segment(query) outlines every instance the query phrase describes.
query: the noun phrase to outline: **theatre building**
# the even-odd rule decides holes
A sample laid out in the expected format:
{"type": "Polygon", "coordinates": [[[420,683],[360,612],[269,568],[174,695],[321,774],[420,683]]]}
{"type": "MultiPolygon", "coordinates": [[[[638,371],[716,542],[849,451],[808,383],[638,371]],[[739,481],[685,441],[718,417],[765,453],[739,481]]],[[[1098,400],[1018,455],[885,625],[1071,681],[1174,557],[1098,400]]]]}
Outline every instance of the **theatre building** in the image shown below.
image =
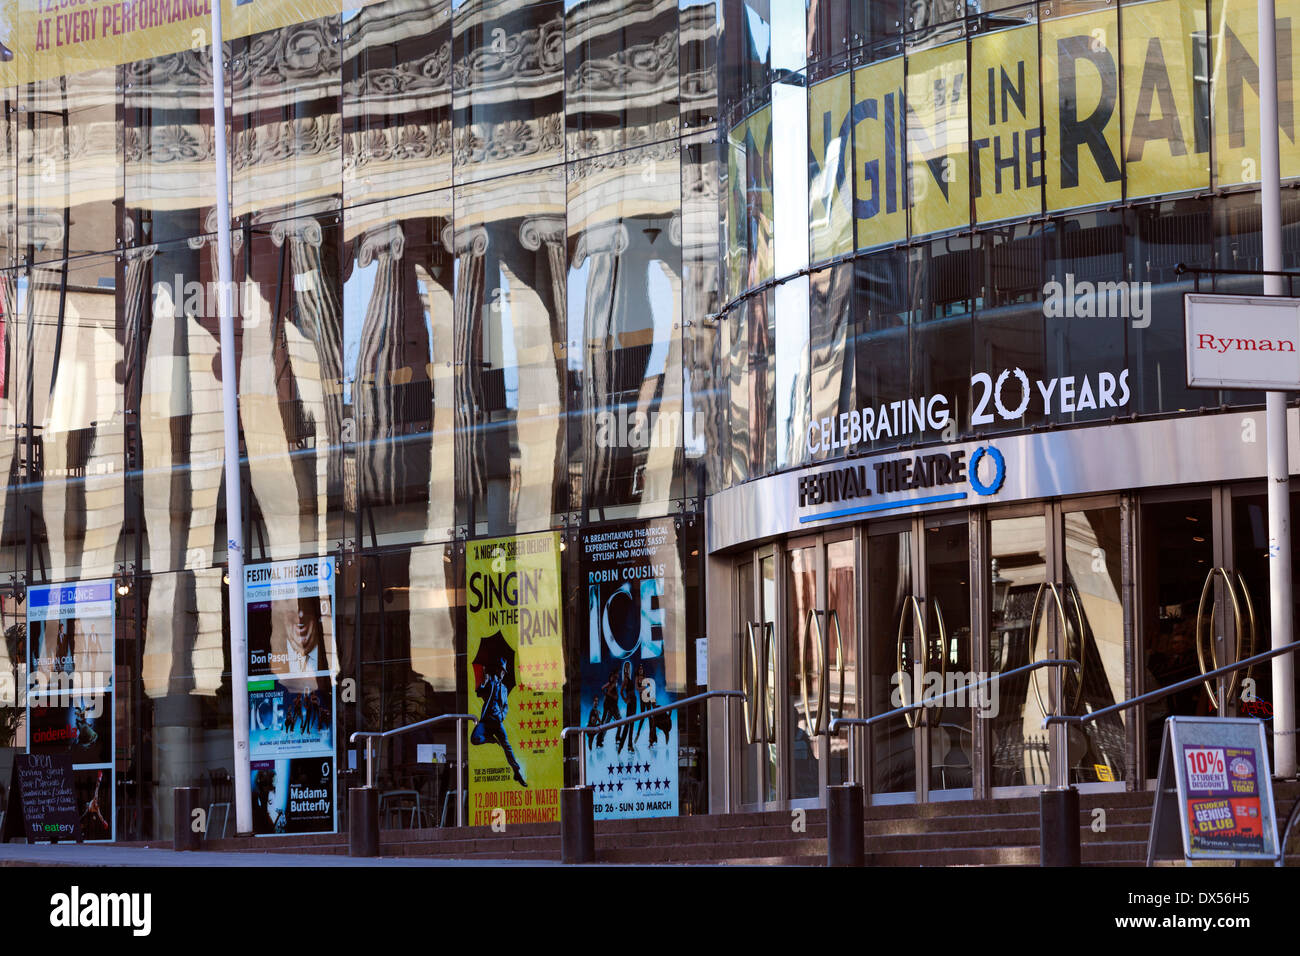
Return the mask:
{"type": "MultiPolygon", "coordinates": [[[[1049,747],[1045,714],[1084,714],[1268,649],[1270,636],[1264,393],[1187,387],[1183,295],[1262,292],[1258,28],[1248,0],[546,0],[239,0],[223,7],[240,484],[227,486],[219,307],[218,191],[209,0],[0,4],[0,631],[0,785],[18,753],[70,756],[87,839],[170,839],[173,787],[199,786],[209,836],[234,836],[242,786],[259,835],[345,829],[349,788],[367,783],[362,732],[388,731],[447,713],[474,716],[383,741],[373,772],[386,827],[425,828],[467,823],[556,821],[559,789],[586,773],[600,819],[815,807],[850,773],[849,739],[830,719],[872,715],[1039,660],[1073,658],[1078,669],[1034,671],[854,736],[853,773],[875,805],[1034,794],[1061,768],[1080,790],[1143,790],[1153,783],[1165,716],[1257,713],[1278,695],[1267,665],[1068,732],[1064,748],[1049,747]],[[580,740],[561,729],[605,723],[710,690],[744,690],[747,700],[693,705],[580,740]],[[247,776],[237,763],[235,711],[248,707],[247,776]],[[227,574],[229,540],[243,541],[244,579],[227,574]],[[244,527],[227,528],[227,496],[239,493],[244,527]],[[232,624],[246,620],[247,652],[232,656],[232,624]]],[[[1300,154],[1292,95],[1300,0],[1278,0],[1284,268],[1300,265],[1300,154]]],[[[1300,344],[1243,332],[1205,347],[1294,351],[1300,344]]],[[[1292,473],[1300,471],[1296,410],[1289,409],[1292,473]]]]}

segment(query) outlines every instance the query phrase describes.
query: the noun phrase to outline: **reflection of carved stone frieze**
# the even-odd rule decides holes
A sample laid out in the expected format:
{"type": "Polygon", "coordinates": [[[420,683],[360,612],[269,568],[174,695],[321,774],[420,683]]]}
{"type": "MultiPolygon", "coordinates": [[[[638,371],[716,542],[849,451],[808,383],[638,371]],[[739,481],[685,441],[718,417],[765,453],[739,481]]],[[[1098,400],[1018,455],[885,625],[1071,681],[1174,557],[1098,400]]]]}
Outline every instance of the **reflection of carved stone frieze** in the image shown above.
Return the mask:
{"type": "Polygon", "coordinates": [[[517,99],[530,94],[529,80],[556,78],[564,72],[563,16],[558,14],[539,27],[512,34],[500,29],[486,31],[488,42],[456,61],[453,70],[453,88],[459,91],[472,90],[476,102],[488,97],[492,87],[509,86],[509,99],[517,99]]]}
{"type": "Polygon", "coordinates": [[[489,237],[486,229],[481,226],[476,226],[454,230],[450,223],[443,227],[441,234],[441,239],[444,246],[450,253],[457,256],[469,253],[480,256],[485,254],[487,250],[489,237]]]}
{"type": "MultiPolygon", "coordinates": [[[[124,96],[127,109],[186,109],[193,110],[211,108],[211,67],[210,48],[206,46],[196,50],[185,50],[152,59],[129,62],[123,65],[124,96]]],[[[226,43],[227,64],[230,62],[230,44],[226,43]]]]}
{"type": "Polygon", "coordinates": [[[716,105],[717,97],[717,78],[714,70],[681,73],[680,82],[680,94],[682,102],[684,108],[697,109],[703,108],[710,103],[716,105]]]}
{"type": "Polygon", "coordinates": [[[344,97],[359,100],[364,99],[373,101],[360,111],[369,116],[377,111],[395,112],[389,105],[396,98],[408,98],[414,94],[445,92],[449,94],[451,86],[451,44],[449,39],[436,50],[416,60],[400,63],[390,67],[366,68],[360,76],[344,85],[344,97]]]}
{"type": "Polygon", "coordinates": [[[459,165],[516,160],[543,153],[559,151],[562,144],[562,120],[558,114],[550,113],[527,120],[510,120],[494,125],[478,123],[455,130],[454,161],[459,165]]]}
{"type": "Polygon", "coordinates": [[[608,57],[584,59],[568,77],[567,88],[570,96],[580,96],[589,102],[603,102],[638,99],[649,93],[661,93],[665,102],[675,101],[677,89],[678,41],[676,30],[664,34],[649,42],[629,46],[608,57]]]}
{"type": "Polygon", "coordinates": [[[679,120],[675,112],[672,116],[654,123],[602,129],[584,129],[570,134],[569,141],[574,156],[587,156],[672,140],[678,136],[679,120]]]}
{"type": "Polygon", "coordinates": [[[341,119],[337,113],[326,114],[278,122],[240,131],[236,136],[232,151],[232,167],[237,172],[299,156],[336,155],[341,148],[341,119]]]}
{"type": "Polygon", "coordinates": [[[386,256],[392,259],[399,259],[404,255],[405,237],[400,223],[391,222],[366,231],[359,241],[356,251],[356,261],[359,268],[366,268],[379,257],[386,256]]]}
{"type": "Polygon", "coordinates": [[[170,124],[146,127],[128,127],[124,129],[124,163],[151,163],[155,164],[201,162],[211,160],[215,155],[215,137],[211,125],[196,124],[170,124]]]}
{"type": "Polygon", "coordinates": [[[250,92],[284,88],[297,94],[296,98],[305,99],[303,86],[314,79],[337,84],[340,70],[339,38],[340,26],[339,17],[327,17],[274,30],[251,37],[247,48],[230,63],[230,83],[237,103],[243,98],[256,108],[264,108],[266,104],[258,97],[239,96],[250,92]]]}
{"type": "MultiPolygon", "coordinates": [[[[930,31],[938,25],[948,23],[966,16],[966,0],[909,0],[907,7],[910,22],[907,26],[908,31],[930,31]]],[[[923,38],[926,34],[911,37],[916,40],[923,38]]]]}
{"type": "Polygon", "coordinates": [[[52,124],[31,130],[20,130],[19,137],[21,163],[40,166],[51,158],[56,162],[77,160],[84,157],[116,157],[118,150],[118,127],[110,115],[106,121],[82,121],[75,115],[65,127],[62,123],[52,124]]]}
{"type": "Polygon", "coordinates": [[[701,162],[683,162],[681,175],[683,204],[693,200],[716,202],[718,198],[718,166],[716,158],[701,162]]]}
{"type": "Polygon", "coordinates": [[[452,148],[450,120],[436,124],[433,128],[414,124],[361,131],[348,134],[344,140],[344,165],[359,170],[370,164],[406,160],[420,160],[449,156],[452,148]]]}
{"type": "MultiPolygon", "coordinates": [[[[569,167],[570,182],[588,177],[603,171],[628,167],[641,167],[648,170],[651,163],[666,162],[676,163],[678,158],[678,146],[675,139],[669,139],[638,149],[607,153],[571,163],[569,167]]],[[[671,171],[671,178],[676,179],[678,175],[676,168],[671,171]]],[[[668,172],[660,173],[655,171],[656,178],[660,175],[668,176],[668,172]]]]}

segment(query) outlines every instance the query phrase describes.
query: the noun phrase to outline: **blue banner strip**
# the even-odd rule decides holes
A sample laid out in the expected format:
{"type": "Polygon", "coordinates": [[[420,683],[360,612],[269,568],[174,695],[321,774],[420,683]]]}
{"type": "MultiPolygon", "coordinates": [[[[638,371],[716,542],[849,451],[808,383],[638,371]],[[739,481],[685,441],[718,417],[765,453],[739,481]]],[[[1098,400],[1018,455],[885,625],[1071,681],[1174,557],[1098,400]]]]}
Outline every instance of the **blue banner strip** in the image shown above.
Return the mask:
{"type": "Polygon", "coordinates": [[[903,508],[927,504],[965,499],[968,493],[960,492],[924,498],[919,498],[902,501],[877,504],[800,517],[798,522],[802,523],[859,514],[903,508]]]}

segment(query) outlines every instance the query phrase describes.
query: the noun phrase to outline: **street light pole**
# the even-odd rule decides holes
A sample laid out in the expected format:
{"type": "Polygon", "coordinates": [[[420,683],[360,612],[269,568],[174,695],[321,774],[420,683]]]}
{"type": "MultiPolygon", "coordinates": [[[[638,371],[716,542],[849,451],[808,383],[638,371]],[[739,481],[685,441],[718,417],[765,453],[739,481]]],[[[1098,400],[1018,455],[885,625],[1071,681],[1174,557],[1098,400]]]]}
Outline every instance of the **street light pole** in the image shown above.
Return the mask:
{"type": "MultiPolygon", "coordinates": [[[[1264,291],[1269,296],[1283,296],[1282,276],[1277,274],[1283,271],[1279,145],[1276,21],[1274,0],[1258,1],[1261,207],[1264,291]]],[[[1271,642],[1273,649],[1292,643],[1292,568],[1289,517],[1290,512],[1287,413],[1287,393],[1276,391],[1266,392],[1266,418],[1271,642]]],[[[1283,779],[1296,776],[1294,666],[1293,655],[1280,655],[1272,660],[1274,775],[1283,779]]]]}
{"type": "Polygon", "coordinates": [[[218,241],[218,298],[223,397],[229,618],[231,630],[231,646],[235,805],[238,834],[253,833],[249,741],[249,707],[241,468],[239,448],[239,420],[233,315],[233,274],[230,221],[228,153],[226,130],[222,0],[211,0],[214,147],[216,163],[216,210],[218,241]]]}

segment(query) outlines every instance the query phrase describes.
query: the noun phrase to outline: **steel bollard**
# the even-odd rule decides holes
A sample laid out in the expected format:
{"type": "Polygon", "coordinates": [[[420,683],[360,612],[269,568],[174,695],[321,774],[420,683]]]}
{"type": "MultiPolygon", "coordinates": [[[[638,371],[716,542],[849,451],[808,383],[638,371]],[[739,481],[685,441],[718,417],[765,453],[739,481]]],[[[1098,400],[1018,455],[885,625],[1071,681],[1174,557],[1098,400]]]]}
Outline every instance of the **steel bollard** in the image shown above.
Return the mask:
{"type": "Polygon", "coordinates": [[[379,792],[376,788],[365,787],[349,789],[349,856],[354,857],[379,857],[379,792]]]}
{"type": "Polygon", "coordinates": [[[827,825],[827,862],[830,867],[862,867],[864,862],[863,788],[859,783],[828,786],[827,825]]]}
{"type": "Polygon", "coordinates": [[[194,812],[198,807],[200,796],[199,787],[178,787],[173,789],[173,849],[177,851],[198,851],[201,847],[202,829],[195,830],[194,812]]]}
{"type": "Polygon", "coordinates": [[[1079,867],[1081,862],[1079,803],[1078,789],[1071,787],[1043,790],[1040,795],[1040,866],[1079,867]]]}
{"type": "Polygon", "coordinates": [[[563,788],[561,792],[561,861],[566,864],[587,864],[595,862],[594,838],[594,789],[589,786],[563,788]]]}

